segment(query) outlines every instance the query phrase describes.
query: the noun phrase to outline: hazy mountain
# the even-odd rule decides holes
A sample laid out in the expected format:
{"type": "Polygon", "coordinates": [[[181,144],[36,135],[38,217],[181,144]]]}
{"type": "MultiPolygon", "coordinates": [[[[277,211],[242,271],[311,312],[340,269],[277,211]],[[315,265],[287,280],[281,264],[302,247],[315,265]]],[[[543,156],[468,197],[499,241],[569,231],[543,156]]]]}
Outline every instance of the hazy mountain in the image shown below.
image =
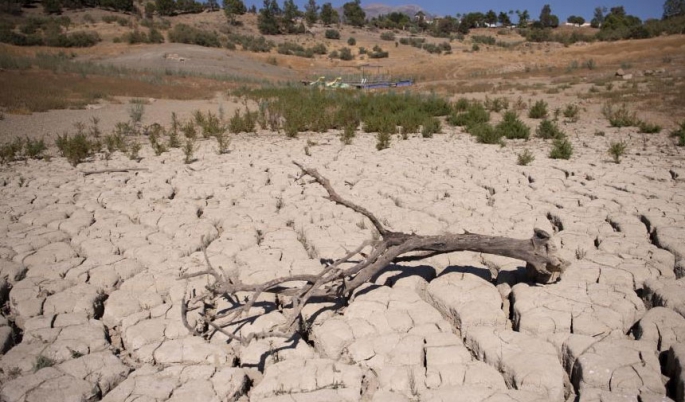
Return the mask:
{"type": "Polygon", "coordinates": [[[391,6],[383,4],[377,3],[362,6],[362,7],[366,14],[366,18],[369,19],[381,15],[385,15],[389,14],[393,12],[400,12],[412,17],[419,11],[423,11],[427,16],[433,16],[421,7],[417,5],[411,5],[391,6]]]}

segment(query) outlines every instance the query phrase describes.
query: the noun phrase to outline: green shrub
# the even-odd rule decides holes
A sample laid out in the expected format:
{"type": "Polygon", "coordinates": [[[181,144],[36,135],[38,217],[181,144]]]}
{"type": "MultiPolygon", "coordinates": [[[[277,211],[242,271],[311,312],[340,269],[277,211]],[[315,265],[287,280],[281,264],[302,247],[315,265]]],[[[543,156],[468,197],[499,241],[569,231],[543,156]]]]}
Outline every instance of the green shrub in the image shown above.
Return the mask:
{"type": "Polygon", "coordinates": [[[472,51],[475,52],[479,51],[480,50],[480,46],[478,44],[474,43],[472,46],[472,51]]]}
{"type": "Polygon", "coordinates": [[[348,61],[354,59],[354,56],[352,54],[351,49],[347,48],[348,47],[343,47],[341,50],[340,48],[339,57],[342,60],[348,61]]]}
{"type": "Polygon", "coordinates": [[[376,59],[381,58],[385,58],[389,57],[389,52],[383,50],[380,46],[376,45],[375,45],[372,52],[368,54],[369,58],[373,58],[376,59]]]}
{"type": "Polygon", "coordinates": [[[185,24],[178,24],[168,33],[169,41],[173,43],[178,43],[193,44],[206,47],[222,47],[218,36],[216,32],[212,32],[195,28],[185,24]]]}
{"type": "Polygon", "coordinates": [[[390,134],[386,132],[378,132],[377,135],[377,142],[376,147],[378,151],[389,148],[391,139],[391,134],[390,134]]]}
{"type": "Polygon", "coordinates": [[[390,41],[394,41],[395,39],[395,35],[393,32],[389,31],[386,31],[381,33],[380,38],[381,40],[390,41]]]}
{"type": "Polygon", "coordinates": [[[564,159],[569,160],[573,152],[573,147],[569,140],[565,138],[559,138],[554,140],[552,149],[550,152],[549,157],[553,159],[564,159]]]}
{"type": "Polygon", "coordinates": [[[47,151],[47,147],[43,139],[37,140],[32,140],[27,138],[24,145],[24,152],[25,156],[32,159],[36,159],[41,157],[43,152],[47,151]]]}
{"type": "Polygon", "coordinates": [[[18,157],[21,152],[24,145],[22,140],[20,138],[16,138],[9,143],[3,144],[0,148],[0,160],[3,164],[15,161],[18,157]]]}
{"type": "Polygon", "coordinates": [[[517,157],[517,164],[523,166],[529,165],[529,164],[533,162],[535,158],[533,154],[531,153],[529,149],[524,149],[524,151],[523,152],[518,154],[517,157]]]}
{"type": "Polygon", "coordinates": [[[441,129],[440,119],[439,121],[436,117],[431,117],[423,121],[422,129],[421,133],[423,138],[431,138],[435,134],[440,133],[441,129]]]}
{"type": "Polygon", "coordinates": [[[149,32],[148,37],[149,43],[164,43],[165,41],[163,34],[160,32],[155,28],[151,28],[149,32]]]}
{"type": "Polygon", "coordinates": [[[604,104],[602,109],[602,113],[604,117],[608,119],[611,126],[614,127],[626,127],[635,126],[640,122],[637,118],[635,113],[628,110],[627,106],[623,103],[620,108],[615,108],[615,105],[609,103],[604,104]]]}
{"type": "Polygon", "coordinates": [[[461,97],[455,102],[454,106],[454,110],[458,112],[465,111],[467,110],[470,104],[470,103],[467,98],[461,97]]]}
{"type": "Polygon", "coordinates": [[[340,32],[334,29],[327,29],[325,32],[325,38],[335,40],[340,39],[340,32]]]}
{"type": "Polygon", "coordinates": [[[118,151],[123,152],[127,152],[128,148],[125,137],[120,133],[113,133],[104,137],[104,144],[108,153],[112,153],[118,150],[118,151]]]}
{"type": "Polygon", "coordinates": [[[512,111],[509,111],[504,114],[503,119],[495,128],[497,135],[502,136],[508,139],[528,139],[530,135],[530,128],[521,121],[516,113],[512,111]]]}
{"type": "Polygon", "coordinates": [[[349,124],[345,125],[344,129],[340,137],[341,142],[345,145],[349,145],[352,143],[352,139],[355,137],[356,127],[355,125],[349,124]]]}
{"type": "Polygon", "coordinates": [[[185,164],[189,164],[193,162],[194,160],[193,156],[196,149],[195,143],[195,139],[193,138],[187,138],[185,143],[184,144],[182,149],[184,154],[184,162],[185,164]]]}
{"type": "Polygon", "coordinates": [[[537,100],[534,105],[530,108],[528,116],[530,118],[541,119],[546,117],[548,113],[547,108],[548,107],[547,103],[543,100],[537,100]]]}
{"type": "Polygon", "coordinates": [[[555,122],[545,119],[540,122],[540,123],[536,130],[536,136],[543,139],[562,139],[566,137],[565,133],[561,130],[555,122]]]}
{"type": "Polygon", "coordinates": [[[573,122],[575,122],[579,120],[580,109],[578,105],[573,104],[569,104],[564,107],[563,113],[564,117],[568,119],[573,122]]]}
{"type": "Polygon", "coordinates": [[[640,134],[641,133],[657,133],[661,132],[662,129],[660,125],[644,121],[640,121],[638,125],[640,134]]]}
{"type": "Polygon", "coordinates": [[[469,104],[465,112],[450,115],[447,120],[448,124],[455,126],[460,126],[465,127],[466,131],[473,134],[470,130],[473,126],[488,122],[490,119],[490,114],[480,102],[474,102],[469,104]]]}
{"type": "Polygon", "coordinates": [[[349,39],[348,37],[347,44],[350,46],[355,46],[356,44],[356,39],[354,37],[350,37],[349,39]]]}
{"type": "Polygon", "coordinates": [[[488,144],[502,144],[502,137],[493,126],[488,123],[480,123],[473,126],[469,132],[476,137],[479,143],[488,144]]]}
{"type": "Polygon", "coordinates": [[[149,40],[147,34],[136,29],[136,30],[124,34],[122,37],[123,40],[130,44],[147,43],[149,43],[149,40]]]}
{"type": "Polygon", "coordinates": [[[619,142],[611,142],[610,146],[608,150],[609,155],[611,155],[615,163],[620,164],[620,158],[625,154],[627,147],[627,143],[621,141],[619,142]]]}
{"type": "Polygon", "coordinates": [[[66,157],[70,164],[74,167],[83,162],[87,157],[92,156],[96,147],[94,143],[89,140],[86,135],[82,133],[78,133],[71,137],[66,133],[62,136],[57,137],[56,144],[62,156],[66,157]]]}

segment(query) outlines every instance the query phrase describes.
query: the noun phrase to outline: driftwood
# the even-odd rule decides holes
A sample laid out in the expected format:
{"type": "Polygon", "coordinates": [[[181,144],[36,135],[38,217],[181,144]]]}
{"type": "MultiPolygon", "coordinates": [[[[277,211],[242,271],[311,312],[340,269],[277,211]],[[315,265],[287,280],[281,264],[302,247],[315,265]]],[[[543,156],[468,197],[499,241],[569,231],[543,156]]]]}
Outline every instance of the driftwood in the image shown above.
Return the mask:
{"type": "Polygon", "coordinates": [[[302,177],[309,176],[327,191],[327,199],[351,209],[369,219],[379,235],[377,240],[367,241],[340,259],[327,265],[316,275],[300,275],[286,276],[258,284],[244,284],[235,276],[229,276],[212,266],[203,248],[207,269],[200,272],[182,275],[182,280],[206,275],[213,279],[202,294],[183,300],[182,311],[182,322],[191,333],[209,338],[217,331],[232,339],[246,344],[256,338],[277,337],[290,338],[299,328],[306,327],[302,313],[303,307],[313,298],[346,298],[390,264],[420,260],[441,254],[462,251],[470,251],[504,256],[526,261],[526,274],[530,280],[540,283],[549,283],[558,279],[569,263],[560,258],[549,234],[541,230],[535,230],[532,238],[525,240],[468,233],[427,236],[390,231],[370,211],[343,198],[335,191],[328,180],[314,169],[292,162],[302,170],[302,177]],[[281,300],[290,298],[289,309],[284,310],[287,321],[276,330],[240,336],[226,329],[244,319],[262,293],[271,293],[279,295],[281,300]],[[233,309],[217,313],[206,307],[214,305],[221,297],[236,303],[233,309]],[[189,324],[188,313],[198,309],[200,320],[194,325],[189,324]],[[237,296],[240,291],[252,294],[241,302],[237,296]],[[357,257],[354,263],[350,260],[357,257]]]}
{"type": "Polygon", "coordinates": [[[112,169],[107,169],[88,171],[82,171],[85,177],[86,176],[95,174],[112,173],[119,173],[135,171],[148,171],[148,169],[146,168],[114,168],[112,169]]]}

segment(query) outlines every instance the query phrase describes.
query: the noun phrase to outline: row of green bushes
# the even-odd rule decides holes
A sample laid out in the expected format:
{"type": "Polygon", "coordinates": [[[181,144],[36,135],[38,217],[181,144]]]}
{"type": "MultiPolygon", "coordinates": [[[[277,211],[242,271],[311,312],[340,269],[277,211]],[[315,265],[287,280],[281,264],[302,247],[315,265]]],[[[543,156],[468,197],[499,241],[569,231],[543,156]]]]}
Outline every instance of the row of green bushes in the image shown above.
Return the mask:
{"type": "Polygon", "coordinates": [[[68,33],[66,29],[70,24],[69,18],[32,18],[27,20],[27,22],[19,27],[19,32],[16,31],[16,27],[13,23],[6,21],[0,21],[0,42],[20,46],[39,46],[62,47],[89,47],[95,45],[101,40],[97,32],[76,31],[68,33]]]}

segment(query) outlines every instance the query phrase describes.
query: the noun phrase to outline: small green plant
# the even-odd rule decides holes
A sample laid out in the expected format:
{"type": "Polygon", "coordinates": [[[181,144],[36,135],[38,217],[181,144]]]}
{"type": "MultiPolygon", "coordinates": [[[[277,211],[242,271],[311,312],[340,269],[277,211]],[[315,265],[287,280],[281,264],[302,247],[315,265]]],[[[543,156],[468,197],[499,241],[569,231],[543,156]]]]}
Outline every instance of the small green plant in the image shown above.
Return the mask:
{"type": "Polygon", "coordinates": [[[182,126],[181,130],[186,138],[187,139],[191,139],[193,140],[197,138],[197,132],[196,127],[193,121],[188,121],[187,123],[182,126]]]}
{"type": "Polygon", "coordinates": [[[430,117],[423,121],[422,129],[421,133],[423,138],[431,138],[435,134],[440,133],[441,129],[440,119],[439,121],[436,117],[430,117]]]}
{"type": "Polygon", "coordinates": [[[623,141],[617,142],[612,141],[609,147],[608,152],[611,156],[615,163],[619,164],[621,157],[625,154],[627,147],[627,143],[623,141]]]}
{"type": "Polygon", "coordinates": [[[131,121],[134,126],[141,123],[144,112],[145,106],[145,101],[138,99],[132,99],[129,109],[129,116],[131,121]]]}
{"type": "Polygon", "coordinates": [[[223,132],[214,135],[217,141],[218,147],[218,154],[220,155],[228,153],[230,151],[228,150],[230,143],[230,139],[227,133],[223,132]]]}
{"type": "Polygon", "coordinates": [[[67,132],[62,136],[58,135],[56,142],[56,144],[62,156],[66,157],[69,163],[74,167],[83,162],[88,157],[92,155],[95,149],[95,144],[90,141],[84,133],[77,133],[71,138],[67,132]]]}
{"type": "Polygon", "coordinates": [[[187,138],[185,143],[184,144],[182,149],[185,156],[184,161],[185,164],[189,164],[193,162],[194,160],[193,155],[194,157],[195,147],[195,139],[193,138],[187,138]]]}
{"type": "Polygon", "coordinates": [[[540,122],[540,123],[536,131],[536,136],[543,139],[560,139],[566,137],[565,133],[561,130],[555,122],[545,119],[540,122]]]}
{"type": "Polygon", "coordinates": [[[516,112],[512,111],[507,111],[504,115],[502,121],[494,128],[500,137],[504,137],[508,139],[528,139],[530,135],[530,128],[520,120],[516,112]]]}
{"type": "Polygon", "coordinates": [[[594,134],[595,136],[599,136],[603,137],[607,134],[604,131],[600,130],[595,130],[594,134]]]}
{"type": "Polygon", "coordinates": [[[466,111],[457,114],[453,113],[447,119],[448,124],[455,126],[460,126],[465,127],[466,131],[472,134],[472,130],[474,126],[484,123],[487,123],[490,119],[490,113],[485,108],[483,104],[479,102],[473,102],[468,105],[466,111]]]}
{"type": "Polygon", "coordinates": [[[487,96],[486,97],[484,105],[487,110],[498,113],[503,110],[509,109],[509,99],[502,97],[492,98],[492,99],[487,96]]]}
{"type": "Polygon", "coordinates": [[[568,120],[572,122],[576,122],[579,120],[580,110],[579,106],[575,104],[567,104],[563,110],[563,114],[565,118],[570,119],[568,120]]]}
{"type": "Polygon", "coordinates": [[[573,147],[569,140],[565,138],[559,138],[554,140],[552,149],[549,155],[550,158],[555,159],[564,159],[569,160],[573,152],[573,147]]]}
{"type": "Polygon", "coordinates": [[[583,67],[589,70],[594,70],[597,66],[596,61],[595,63],[594,59],[589,59],[583,62],[583,67]]]}
{"type": "Polygon", "coordinates": [[[347,124],[344,128],[340,138],[341,142],[345,145],[349,145],[352,144],[352,139],[355,137],[356,133],[356,126],[351,124],[347,124]]]}
{"type": "Polygon", "coordinates": [[[488,144],[502,144],[502,137],[498,131],[489,123],[481,123],[472,127],[470,133],[475,136],[479,143],[488,144]]]}
{"type": "Polygon", "coordinates": [[[475,42],[472,46],[472,51],[475,52],[479,51],[480,50],[480,46],[476,43],[475,42]]]}
{"type": "Polygon", "coordinates": [[[641,133],[648,133],[650,134],[657,133],[661,132],[662,129],[660,125],[644,121],[640,121],[638,124],[640,134],[641,133]]]}
{"type": "Polygon", "coordinates": [[[47,147],[43,139],[38,140],[34,140],[27,138],[24,144],[24,154],[29,158],[33,159],[37,159],[41,157],[43,152],[47,151],[47,147]]]}
{"type": "Polygon", "coordinates": [[[517,156],[517,164],[522,166],[526,166],[533,162],[535,158],[533,154],[531,153],[529,149],[525,148],[523,152],[519,153],[517,156]]]}
{"type": "Polygon", "coordinates": [[[389,132],[385,131],[381,132],[377,132],[377,142],[376,147],[378,151],[389,148],[390,147],[391,135],[389,132]]]}
{"type": "Polygon", "coordinates": [[[530,109],[528,115],[529,118],[540,119],[545,118],[548,113],[547,109],[548,105],[544,100],[538,100],[530,109]]]}
{"type": "Polygon", "coordinates": [[[163,153],[168,151],[168,147],[162,142],[162,137],[165,133],[164,128],[158,124],[155,124],[150,127],[146,127],[145,130],[147,133],[151,146],[156,155],[159,156],[163,153]]]}
{"type": "Polygon", "coordinates": [[[349,39],[348,37],[347,44],[350,46],[355,46],[356,44],[356,39],[354,37],[350,37],[349,39]]]}
{"type": "Polygon", "coordinates": [[[56,361],[48,357],[41,354],[37,356],[35,361],[34,362],[33,367],[33,371],[36,372],[43,368],[51,367],[55,365],[56,361]]]}
{"type": "Polygon", "coordinates": [[[15,138],[14,140],[8,143],[4,144],[0,147],[0,160],[3,164],[15,161],[20,153],[24,145],[20,138],[15,138]]]}

